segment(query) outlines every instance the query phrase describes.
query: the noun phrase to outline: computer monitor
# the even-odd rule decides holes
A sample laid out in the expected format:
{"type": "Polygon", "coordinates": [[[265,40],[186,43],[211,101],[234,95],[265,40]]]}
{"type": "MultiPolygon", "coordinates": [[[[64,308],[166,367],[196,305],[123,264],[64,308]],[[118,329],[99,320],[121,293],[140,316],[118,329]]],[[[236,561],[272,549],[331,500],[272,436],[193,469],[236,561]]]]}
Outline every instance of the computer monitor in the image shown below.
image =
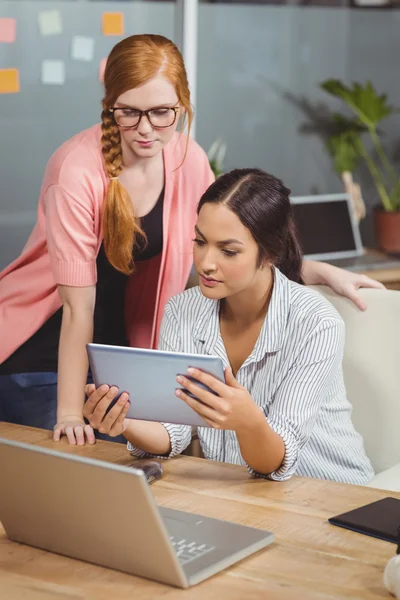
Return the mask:
{"type": "Polygon", "coordinates": [[[319,260],[325,260],[356,257],[363,254],[363,248],[358,226],[355,220],[352,201],[350,194],[337,194],[298,196],[291,197],[294,213],[294,218],[300,242],[305,258],[319,260]]]}

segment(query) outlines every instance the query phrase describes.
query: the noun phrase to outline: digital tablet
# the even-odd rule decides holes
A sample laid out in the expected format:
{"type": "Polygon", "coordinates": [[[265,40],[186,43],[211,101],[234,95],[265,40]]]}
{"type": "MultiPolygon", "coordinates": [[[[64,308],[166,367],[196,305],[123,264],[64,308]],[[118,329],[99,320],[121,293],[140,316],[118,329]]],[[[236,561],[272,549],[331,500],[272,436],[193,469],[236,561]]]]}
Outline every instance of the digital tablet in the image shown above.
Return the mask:
{"type": "Polygon", "coordinates": [[[200,369],[224,381],[224,367],[221,359],[215,356],[179,353],[96,344],[92,343],[87,345],[90,368],[96,388],[103,384],[118,387],[120,396],[124,391],[129,393],[131,405],[126,417],[135,419],[207,427],[207,423],[181,399],[175,395],[175,390],[182,387],[175,381],[178,375],[188,376],[186,370],[190,367],[200,369]]]}
{"type": "Polygon", "coordinates": [[[400,523],[400,500],[392,497],[387,497],[382,499],[350,511],[329,519],[329,523],[360,533],[378,538],[390,542],[399,543],[400,523]]]}

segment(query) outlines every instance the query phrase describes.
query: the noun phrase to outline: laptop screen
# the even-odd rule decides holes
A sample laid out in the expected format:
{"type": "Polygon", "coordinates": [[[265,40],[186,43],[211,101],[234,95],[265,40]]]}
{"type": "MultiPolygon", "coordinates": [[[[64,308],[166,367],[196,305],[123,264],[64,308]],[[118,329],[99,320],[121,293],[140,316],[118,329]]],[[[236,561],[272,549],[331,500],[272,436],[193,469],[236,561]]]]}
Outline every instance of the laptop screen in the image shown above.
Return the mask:
{"type": "Polygon", "coordinates": [[[304,255],[309,255],[321,257],[325,256],[341,255],[354,256],[360,253],[352,223],[348,202],[346,198],[328,201],[324,200],[319,201],[315,198],[311,201],[293,198],[294,217],[300,242],[304,255]]]}

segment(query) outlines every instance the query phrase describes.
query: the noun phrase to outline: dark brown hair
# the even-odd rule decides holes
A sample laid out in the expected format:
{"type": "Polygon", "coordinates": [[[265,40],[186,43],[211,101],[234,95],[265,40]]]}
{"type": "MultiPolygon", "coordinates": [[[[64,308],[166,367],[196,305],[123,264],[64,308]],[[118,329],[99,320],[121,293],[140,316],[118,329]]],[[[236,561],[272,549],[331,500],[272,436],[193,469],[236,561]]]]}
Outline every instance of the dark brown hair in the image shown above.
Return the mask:
{"type": "Polygon", "coordinates": [[[290,202],[290,190],[284,186],[281,180],[259,169],[236,169],[219,177],[204,193],[199,203],[197,210],[198,214],[205,203],[223,203],[235,214],[249,231],[259,247],[259,267],[264,260],[269,260],[285,275],[294,282],[303,283],[301,275],[302,265],[302,255],[294,223],[292,206],[290,202]]]}

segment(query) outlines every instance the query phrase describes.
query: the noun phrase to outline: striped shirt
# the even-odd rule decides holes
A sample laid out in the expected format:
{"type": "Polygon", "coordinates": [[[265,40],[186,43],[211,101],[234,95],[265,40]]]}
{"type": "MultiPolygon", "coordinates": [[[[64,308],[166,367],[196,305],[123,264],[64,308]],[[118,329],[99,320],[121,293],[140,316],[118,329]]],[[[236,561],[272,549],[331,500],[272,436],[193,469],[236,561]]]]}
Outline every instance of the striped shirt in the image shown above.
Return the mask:
{"type": "MultiPolygon", "coordinates": [[[[355,484],[366,484],[373,476],[373,469],[364,449],[362,437],[356,432],[351,420],[352,407],[346,397],[342,368],[344,341],[344,323],[332,305],[316,291],[290,281],[275,268],[275,282],[267,315],[254,348],[237,373],[236,378],[249,392],[254,402],[260,407],[272,429],[281,436],[285,445],[284,461],[278,470],[267,475],[256,473],[247,465],[251,474],[279,481],[286,480],[294,474],[355,484]]],[[[230,366],[220,332],[219,317],[219,301],[204,298],[198,286],[176,296],[167,304],[160,334],[159,350],[215,355],[221,358],[225,366],[230,366]]],[[[198,427],[198,435],[204,456],[209,459],[246,466],[235,432],[204,427],[198,427]]],[[[171,440],[171,457],[181,453],[191,442],[191,427],[164,423],[171,440]]],[[[137,456],[145,456],[144,452],[128,444],[128,448],[137,456]]]]}

